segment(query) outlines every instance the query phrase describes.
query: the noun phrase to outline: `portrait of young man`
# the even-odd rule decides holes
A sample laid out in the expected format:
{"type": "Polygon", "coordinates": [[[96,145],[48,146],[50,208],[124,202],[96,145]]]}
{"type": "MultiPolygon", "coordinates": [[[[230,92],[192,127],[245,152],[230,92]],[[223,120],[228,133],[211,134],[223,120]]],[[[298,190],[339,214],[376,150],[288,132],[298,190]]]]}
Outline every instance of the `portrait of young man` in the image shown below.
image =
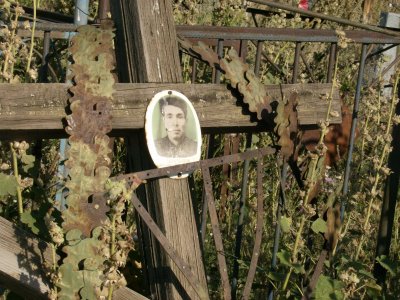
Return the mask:
{"type": "MultiPolygon", "coordinates": [[[[156,150],[159,156],[176,158],[185,157],[189,157],[195,155],[197,151],[197,142],[188,137],[186,133],[186,130],[188,114],[187,104],[181,99],[173,95],[169,95],[159,99],[159,104],[163,126],[161,126],[161,130],[165,130],[166,136],[165,136],[154,141],[156,150]]],[[[164,134],[160,134],[162,137],[164,134]]]]}

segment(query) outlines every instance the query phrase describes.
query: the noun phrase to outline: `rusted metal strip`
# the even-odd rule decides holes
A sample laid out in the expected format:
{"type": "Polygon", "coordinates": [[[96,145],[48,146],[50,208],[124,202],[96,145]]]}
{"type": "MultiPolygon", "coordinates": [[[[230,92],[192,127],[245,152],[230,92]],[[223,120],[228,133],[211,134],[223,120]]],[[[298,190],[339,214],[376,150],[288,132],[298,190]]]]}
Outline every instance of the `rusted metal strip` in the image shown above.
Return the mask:
{"type": "MultiPolygon", "coordinates": [[[[318,42],[337,43],[339,38],[334,30],[326,29],[305,29],[283,28],[246,27],[228,27],[188,25],[181,25],[176,27],[176,31],[178,35],[184,38],[197,39],[223,39],[224,43],[228,40],[241,40],[264,41],[308,42],[318,42]]],[[[361,30],[344,30],[346,37],[356,43],[375,44],[398,44],[400,41],[400,37],[396,37],[381,33],[361,30]]]]}
{"type": "Polygon", "coordinates": [[[259,76],[260,71],[261,57],[262,52],[263,48],[263,42],[261,41],[257,41],[256,49],[256,53],[255,62],[254,72],[256,76],[259,76]]]}
{"type": "Polygon", "coordinates": [[[164,177],[177,176],[187,173],[192,172],[197,169],[201,169],[201,165],[208,167],[214,167],[223,164],[227,164],[253,158],[260,156],[264,156],[273,154],[277,151],[270,147],[266,147],[260,149],[252,150],[241,153],[234,154],[222,157],[219,157],[196,162],[188,163],[164,168],[154,169],[133,173],[131,173],[114,177],[111,179],[117,180],[121,180],[125,179],[128,182],[133,182],[139,178],[142,180],[164,177]]]}
{"type": "Polygon", "coordinates": [[[204,189],[206,194],[206,199],[208,203],[208,208],[214,237],[215,245],[217,252],[217,256],[219,268],[222,284],[224,296],[225,300],[231,300],[231,287],[229,282],[228,273],[224,251],[223,246],[222,236],[220,231],[217,213],[213,194],[211,176],[210,177],[209,167],[205,164],[201,163],[201,168],[203,176],[204,185],[204,189]]]}
{"type": "Polygon", "coordinates": [[[336,59],[337,45],[336,43],[331,43],[330,47],[329,56],[328,70],[327,77],[327,82],[330,83],[332,82],[332,79],[334,67],[336,59]]]}
{"type": "Polygon", "coordinates": [[[134,193],[132,197],[132,202],[137,212],[153,234],[170,257],[179,269],[184,275],[200,299],[209,299],[208,292],[204,289],[195,276],[191,271],[189,265],[185,263],[159,228],[145,208],[143,206],[140,201],[134,193]]]}
{"type": "Polygon", "coordinates": [[[197,66],[198,62],[197,64],[197,60],[198,59],[194,58],[192,60],[192,70],[191,79],[191,83],[195,83],[196,81],[197,66]]]}
{"type": "MultiPolygon", "coordinates": [[[[176,30],[177,34],[187,38],[202,39],[220,39],[224,40],[224,44],[228,45],[226,40],[280,41],[286,41],[319,42],[332,42],[337,43],[338,39],[335,30],[315,29],[272,28],[250,27],[233,27],[209,26],[177,25],[176,30]]],[[[358,30],[345,30],[346,36],[357,43],[365,43],[398,44],[400,40],[398,36],[393,36],[390,34],[377,32],[358,30]]],[[[60,23],[46,22],[36,24],[36,30],[41,31],[51,31],[53,35],[55,32],[72,32],[76,31],[78,26],[70,23],[60,23]]],[[[23,22],[18,22],[18,27],[22,32],[25,25],[23,22]]],[[[392,30],[387,33],[399,34],[392,30]]]]}
{"type": "Polygon", "coordinates": [[[299,61],[301,50],[301,43],[299,42],[296,43],[295,51],[295,55],[293,67],[292,82],[293,83],[297,83],[298,76],[299,70],[299,61]]]}
{"type": "MultiPolygon", "coordinates": [[[[223,56],[223,39],[219,39],[217,45],[217,51],[216,51],[219,57],[222,58],[223,56]]],[[[214,83],[219,84],[221,81],[221,71],[217,68],[215,72],[215,74],[214,83]]]]}
{"type": "Polygon", "coordinates": [[[331,15],[327,15],[323,13],[316,12],[309,10],[305,10],[300,8],[285,4],[271,1],[263,0],[250,0],[250,2],[258,3],[259,4],[266,5],[273,8],[286,10],[291,12],[306,16],[318,18],[334,22],[345,25],[347,25],[367,30],[372,33],[374,32],[381,33],[397,37],[400,35],[398,32],[382,28],[372,25],[356,22],[350,20],[337,17],[331,15]]]}
{"type": "Polygon", "coordinates": [[[318,261],[316,265],[312,276],[310,280],[310,282],[306,289],[305,289],[303,297],[300,299],[304,300],[307,300],[312,299],[312,294],[317,284],[319,278],[322,273],[324,265],[324,263],[328,254],[328,250],[323,249],[320,254],[318,261]]]}
{"type": "Polygon", "coordinates": [[[260,254],[261,245],[263,228],[264,216],[263,203],[264,199],[263,186],[263,157],[258,155],[257,166],[257,213],[256,232],[255,239],[251,261],[250,266],[243,293],[243,299],[248,299],[250,295],[252,284],[254,280],[255,275],[260,254]]]}
{"type": "MultiPolygon", "coordinates": [[[[201,226],[200,231],[201,235],[201,239],[203,247],[204,248],[206,232],[207,230],[208,210],[208,206],[207,201],[205,198],[204,186],[203,185],[202,201],[203,207],[202,205],[201,222],[201,226]]],[[[215,136],[214,134],[210,134],[207,139],[208,143],[207,144],[207,154],[206,158],[212,157],[214,151],[215,145],[216,139],[215,141],[215,136]]]]}
{"type": "MultiPolygon", "coordinates": [[[[228,197],[228,191],[229,173],[230,165],[225,163],[222,167],[222,178],[220,196],[220,209],[218,213],[219,217],[221,221],[225,219],[226,204],[228,197]]],[[[226,156],[230,154],[231,154],[230,147],[230,137],[229,133],[224,135],[224,140],[223,155],[226,156]]]]}

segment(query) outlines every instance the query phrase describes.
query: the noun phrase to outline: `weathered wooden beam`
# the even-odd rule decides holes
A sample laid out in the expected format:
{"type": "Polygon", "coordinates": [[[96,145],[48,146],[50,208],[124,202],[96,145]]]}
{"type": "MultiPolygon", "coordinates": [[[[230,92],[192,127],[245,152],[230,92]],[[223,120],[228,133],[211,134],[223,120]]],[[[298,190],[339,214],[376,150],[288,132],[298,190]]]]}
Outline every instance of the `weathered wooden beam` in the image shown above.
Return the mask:
{"type": "MultiPolygon", "coordinates": [[[[4,218],[0,217],[0,283],[22,297],[30,297],[33,299],[48,299],[47,294],[49,291],[50,285],[45,274],[46,270],[45,265],[51,266],[53,260],[50,245],[31,234],[17,227],[12,223],[4,218]]],[[[121,288],[114,292],[114,299],[123,300],[146,300],[147,298],[128,288],[121,288]]]]}
{"type": "MultiPolygon", "coordinates": [[[[165,89],[173,89],[181,92],[186,95],[193,103],[197,112],[203,131],[215,129],[236,132],[240,131],[244,128],[257,128],[257,122],[252,122],[248,114],[243,113],[243,108],[237,99],[225,85],[209,84],[146,83],[118,83],[116,87],[116,92],[114,96],[113,115],[113,135],[123,135],[124,131],[143,128],[146,107],[155,93],[165,89]]],[[[67,102],[70,96],[67,84],[0,84],[0,139],[19,137],[54,137],[65,135],[64,130],[67,102]]],[[[279,99],[283,95],[287,98],[292,91],[298,91],[300,95],[298,110],[299,114],[299,121],[301,125],[316,124],[320,120],[325,118],[327,103],[325,95],[329,93],[331,88],[330,84],[298,84],[294,85],[268,85],[267,89],[274,99],[279,99]]],[[[340,101],[338,91],[335,90],[332,110],[340,111],[340,101]]],[[[341,123],[341,116],[332,118],[332,123],[341,123]]]]}
{"type": "MultiPolygon", "coordinates": [[[[119,80],[123,82],[148,82],[163,83],[167,89],[172,89],[168,83],[175,82],[182,82],[182,77],[171,0],[120,0],[111,2],[111,9],[116,29],[116,52],[119,80]]],[[[140,200],[148,207],[156,222],[172,245],[188,265],[202,288],[207,291],[207,284],[198,235],[190,189],[187,179],[174,180],[167,178],[151,181],[146,187],[146,194],[140,194],[140,200]]],[[[169,257],[157,247],[158,243],[147,234],[144,226],[140,226],[143,239],[145,257],[152,298],[161,299],[199,299],[194,289],[169,257]]],[[[138,136],[131,135],[127,140],[128,171],[135,171],[139,169],[145,169],[147,165],[151,164],[151,160],[146,152],[146,142],[143,136],[144,133],[142,129],[138,136]]],[[[139,118],[143,127],[144,119],[143,113],[139,118]]],[[[202,101],[198,98],[198,104],[202,106],[202,101]]]]}

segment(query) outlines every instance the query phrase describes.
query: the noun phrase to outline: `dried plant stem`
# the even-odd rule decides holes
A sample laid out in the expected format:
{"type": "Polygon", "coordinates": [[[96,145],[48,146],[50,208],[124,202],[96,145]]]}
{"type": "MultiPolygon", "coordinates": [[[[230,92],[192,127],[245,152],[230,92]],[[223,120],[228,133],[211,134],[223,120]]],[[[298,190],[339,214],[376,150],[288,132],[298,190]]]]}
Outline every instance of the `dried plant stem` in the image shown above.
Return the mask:
{"type": "MultiPolygon", "coordinates": [[[[362,161],[364,157],[364,151],[366,140],[366,135],[363,135],[361,143],[361,148],[360,161],[362,161]]],[[[363,130],[363,132],[366,132],[367,130],[370,118],[371,118],[372,112],[373,111],[369,110],[367,115],[363,130]]],[[[358,170],[359,168],[359,172],[360,171],[362,163],[361,165],[360,163],[358,170]]]]}
{"type": "MultiPolygon", "coordinates": [[[[318,146],[323,145],[325,136],[328,132],[328,128],[332,104],[333,95],[335,82],[336,82],[338,65],[338,60],[336,57],[334,72],[333,81],[329,96],[328,97],[328,106],[325,123],[322,128],[320,138],[318,142],[318,146]]],[[[303,203],[304,206],[308,206],[309,196],[316,182],[315,178],[317,169],[319,164],[320,156],[312,155],[310,166],[311,178],[308,184],[303,203]]],[[[292,263],[295,263],[297,260],[297,254],[298,254],[301,237],[307,217],[305,212],[302,216],[299,228],[297,232],[294,247],[292,254],[292,263]]],[[[291,267],[288,272],[284,281],[282,288],[283,291],[285,291],[287,287],[293,268],[291,267]]]]}
{"type": "MultiPolygon", "coordinates": [[[[18,21],[19,14],[17,13],[15,13],[15,26],[13,26],[11,33],[10,41],[9,43],[9,47],[4,58],[3,71],[3,76],[8,72],[10,56],[11,53],[14,53],[14,46],[16,31],[16,25],[18,21]]],[[[6,80],[9,82],[10,81],[10,77],[6,80]]],[[[10,75],[12,76],[12,72],[10,75]]]]}
{"type": "Polygon", "coordinates": [[[284,53],[284,52],[289,45],[289,43],[285,43],[283,46],[276,55],[273,61],[274,64],[277,63],[278,60],[282,53],[284,53]]]}
{"type": "MultiPolygon", "coordinates": [[[[328,101],[328,107],[326,117],[326,121],[329,122],[332,105],[333,96],[334,90],[335,85],[336,87],[336,82],[338,66],[338,59],[336,56],[334,70],[333,79],[329,96],[328,101]]],[[[322,143],[323,141],[323,139],[319,141],[322,143]]],[[[322,135],[321,136],[322,138],[322,135]]]]}
{"type": "Polygon", "coordinates": [[[23,213],[23,207],[22,192],[21,190],[19,177],[18,166],[17,155],[12,143],[10,143],[10,148],[12,155],[13,167],[14,175],[18,184],[17,185],[17,197],[18,207],[18,211],[20,218],[23,213]]]}
{"type": "MultiPolygon", "coordinates": [[[[378,166],[376,168],[376,173],[373,185],[370,193],[371,197],[368,206],[366,218],[363,227],[364,234],[361,237],[356,251],[355,258],[357,260],[359,256],[365,240],[366,235],[365,233],[367,230],[372,210],[372,206],[377,194],[377,189],[380,178],[381,178],[380,173],[383,163],[386,159],[390,151],[390,145],[386,138],[386,142],[382,151],[378,166]]],[[[393,90],[393,94],[389,113],[389,117],[386,128],[385,137],[389,136],[392,125],[392,120],[395,106],[397,102],[397,90],[398,86],[397,84],[400,76],[400,72],[397,72],[395,80],[395,84],[393,90]]]]}
{"type": "Polygon", "coordinates": [[[35,35],[35,31],[37,18],[37,8],[39,4],[39,0],[33,0],[33,21],[31,35],[31,40],[29,53],[27,62],[26,71],[27,75],[30,69],[31,63],[31,62],[33,54],[33,50],[35,45],[34,39],[35,35]]]}
{"type": "MultiPolygon", "coordinates": [[[[336,83],[338,64],[338,58],[336,58],[333,77],[333,80],[329,96],[328,97],[328,106],[326,115],[325,124],[321,131],[321,134],[318,143],[317,147],[323,145],[324,143],[324,139],[329,130],[327,127],[329,124],[331,110],[333,97],[334,87],[336,83]]],[[[312,190],[313,186],[315,182],[315,175],[318,164],[319,158],[317,157],[313,157],[312,160],[313,160],[311,166],[311,183],[308,185],[304,203],[307,204],[309,195],[312,190]]]]}
{"type": "MultiPolygon", "coordinates": [[[[111,226],[111,236],[110,255],[111,260],[115,252],[115,248],[116,230],[116,213],[113,213],[112,217],[111,226]]],[[[108,298],[108,300],[112,300],[112,297],[114,285],[111,285],[109,289],[108,298]]]]}
{"type": "Polygon", "coordinates": [[[56,247],[54,243],[51,243],[52,254],[52,258],[53,270],[55,272],[57,268],[56,257],[56,247]]]}
{"type": "MultiPolygon", "coordinates": [[[[377,109],[376,114],[377,112],[377,118],[376,125],[379,126],[381,122],[381,114],[380,109],[381,111],[380,102],[380,94],[379,92],[378,101],[377,109]]],[[[379,139],[375,139],[374,143],[372,147],[373,150],[378,145],[379,139]]],[[[391,113],[390,114],[391,116],[391,113]]]]}
{"type": "MultiPolygon", "coordinates": [[[[306,219],[305,214],[303,214],[301,219],[299,228],[297,232],[294,246],[292,256],[292,263],[296,263],[297,262],[297,258],[298,250],[301,238],[302,233],[304,228],[304,226],[306,219]]],[[[287,287],[293,269],[292,266],[289,270],[289,271],[286,276],[284,283],[282,287],[282,290],[285,291],[287,287]]]]}

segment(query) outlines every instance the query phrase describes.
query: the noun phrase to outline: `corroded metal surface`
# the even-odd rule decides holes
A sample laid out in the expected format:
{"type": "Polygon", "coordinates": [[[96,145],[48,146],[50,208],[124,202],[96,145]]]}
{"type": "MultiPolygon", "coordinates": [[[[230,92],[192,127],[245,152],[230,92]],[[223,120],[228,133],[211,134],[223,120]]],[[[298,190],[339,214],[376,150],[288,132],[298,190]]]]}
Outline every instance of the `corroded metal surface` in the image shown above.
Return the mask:
{"type": "Polygon", "coordinates": [[[223,245],[222,235],[219,226],[218,217],[214,198],[213,194],[212,183],[209,168],[203,164],[201,165],[202,175],[203,173],[204,188],[206,196],[211,223],[212,230],[217,254],[218,265],[222,283],[224,299],[227,300],[231,299],[231,288],[228,275],[228,271],[225,256],[223,245]]]}
{"type": "MultiPolygon", "coordinates": [[[[312,29],[273,28],[250,27],[227,27],[205,26],[192,26],[185,25],[176,27],[177,34],[185,38],[213,39],[236,40],[272,41],[308,42],[317,42],[338,43],[338,37],[334,30],[312,29]]],[[[357,43],[374,44],[400,44],[400,38],[381,33],[373,32],[365,30],[345,30],[346,37],[357,43]]]]}
{"type": "Polygon", "coordinates": [[[222,157],[218,157],[205,160],[199,162],[195,162],[173,166],[163,168],[147,170],[133,173],[125,174],[111,178],[115,180],[120,180],[124,179],[128,182],[134,182],[138,178],[141,180],[164,177],[177,176],[179,177],[179,174],[188,173],[201,168],[201,165],[209,167],[213,167],[224,164],[228,164],[241,161],[248,159],[254,158],[260,156],[264,156],[273,154],[277,151],[270,147],[267,147],[259,149],[246,151],[246,152],[234,154],[222,157]]]}
{"type": "MultiPolygon", "coordinates": [[[[125,180],[132,183],[143,180],[163,177],[168,176],[174,176],[199,169],[202,171],[204,184],[205,196],[210,217],[215,246],[217,251],[217,259],[223,288],[224,299],[231,299],[231,288],[227,270],[227,265],[224,251],[222,235],[219,226],[219,222],[213,193],[212,182],[209,169],[211,167],[257,158],[257,224],[254,247],[250,266],[247,278],[243,298],[247,299],[251,290],[254,279],[261,247],[263,224],[263,207],[264,197],[262,181],[263,179],[263,158],[276,152],[273,148],[268,147],[260,149],[247,151],[243,153],[239,153],[185,164],[123,175],[113,178],[115,180],[125,180]]],[[[194,275],[184,261],[173,248],[170,243],[135,195],[133,195],[132,202],[135,208],[143,220],[164,249],[188,280],[198,295],[202,297],[204,291],[194,275]]]]}
{"type": "Polygon", "coordinates": [[[263,157],[259,156],[257,160],[257,216],[255,237],[253,249],[252,256],[248,273],[245,285],[243,292],[243,299],[249,299],[250,294],[256,271],[260,254],[262,238],[264,218],[264,210],[263,205],[264,201],[263,184],[263,157]]]}
{"type": "Polygon", "coordinates": [[[207,292],[202,286],[197,279],[195,275],[191,272],[190,267],[180,256],[178,252],[174,249],[172,245],[168,240],[154,221],[148,212],[143,206],[140,201],[134,193],[132,196],[132,202],[137,212],[145,223],[166,252],[186,278],[191,285],[195,292],[196,292],[200,299],[208,299],[207,292]]]}
{"type": "Polygon", "coordinates": [[[226,56],[222,58],[207,45],[201,42],[193,45],[190,41],[183,39],[179,39],[180,46],[190,53],[201,58],[202,60],[207,62],[211,66],[216,67],[224,72],[226,79],[228,79],[231,86],[239,91],[243,96],[243,101],[249,105],[249,111],[257,113],[258,119],[261,120],[263,115],[266,114],[272,113],[271,103],[272,99],[266,88],[246,62],[245,64],[233,48],[229,50],[226,56]]]}
{"type": "Polygon", "coordinates": [[[67,209],[63,211],[64,222],[63,226],[64,230],[79,229],[86,237],[90,237],[91,231],[105,219],[108,208],[105,201],[100,195],[104,190],[104,184],[111,173],[109,155],[112,150],[109,145],[109,138],[106,134],[112,129],[111,110],[114,80],[111,70],[114,66],[113,50],[111,46],[114,35],[111,23],[104,23],[100,29],[92,26],[83,26],[78,29],[78,33],[72,40],[72,45],[70,49],[74,62],[71,66],[74,84],[70,89],[74,96],[70,100],[70,109],[72,113],[66,117],[68,125],[65,131],[70,135],[69,140],[70,148],[67,153],[68,159],[65,164],[69,171],[69,178],[66,183],[69,193],[66,200],[67,204],[67,209]]]}

